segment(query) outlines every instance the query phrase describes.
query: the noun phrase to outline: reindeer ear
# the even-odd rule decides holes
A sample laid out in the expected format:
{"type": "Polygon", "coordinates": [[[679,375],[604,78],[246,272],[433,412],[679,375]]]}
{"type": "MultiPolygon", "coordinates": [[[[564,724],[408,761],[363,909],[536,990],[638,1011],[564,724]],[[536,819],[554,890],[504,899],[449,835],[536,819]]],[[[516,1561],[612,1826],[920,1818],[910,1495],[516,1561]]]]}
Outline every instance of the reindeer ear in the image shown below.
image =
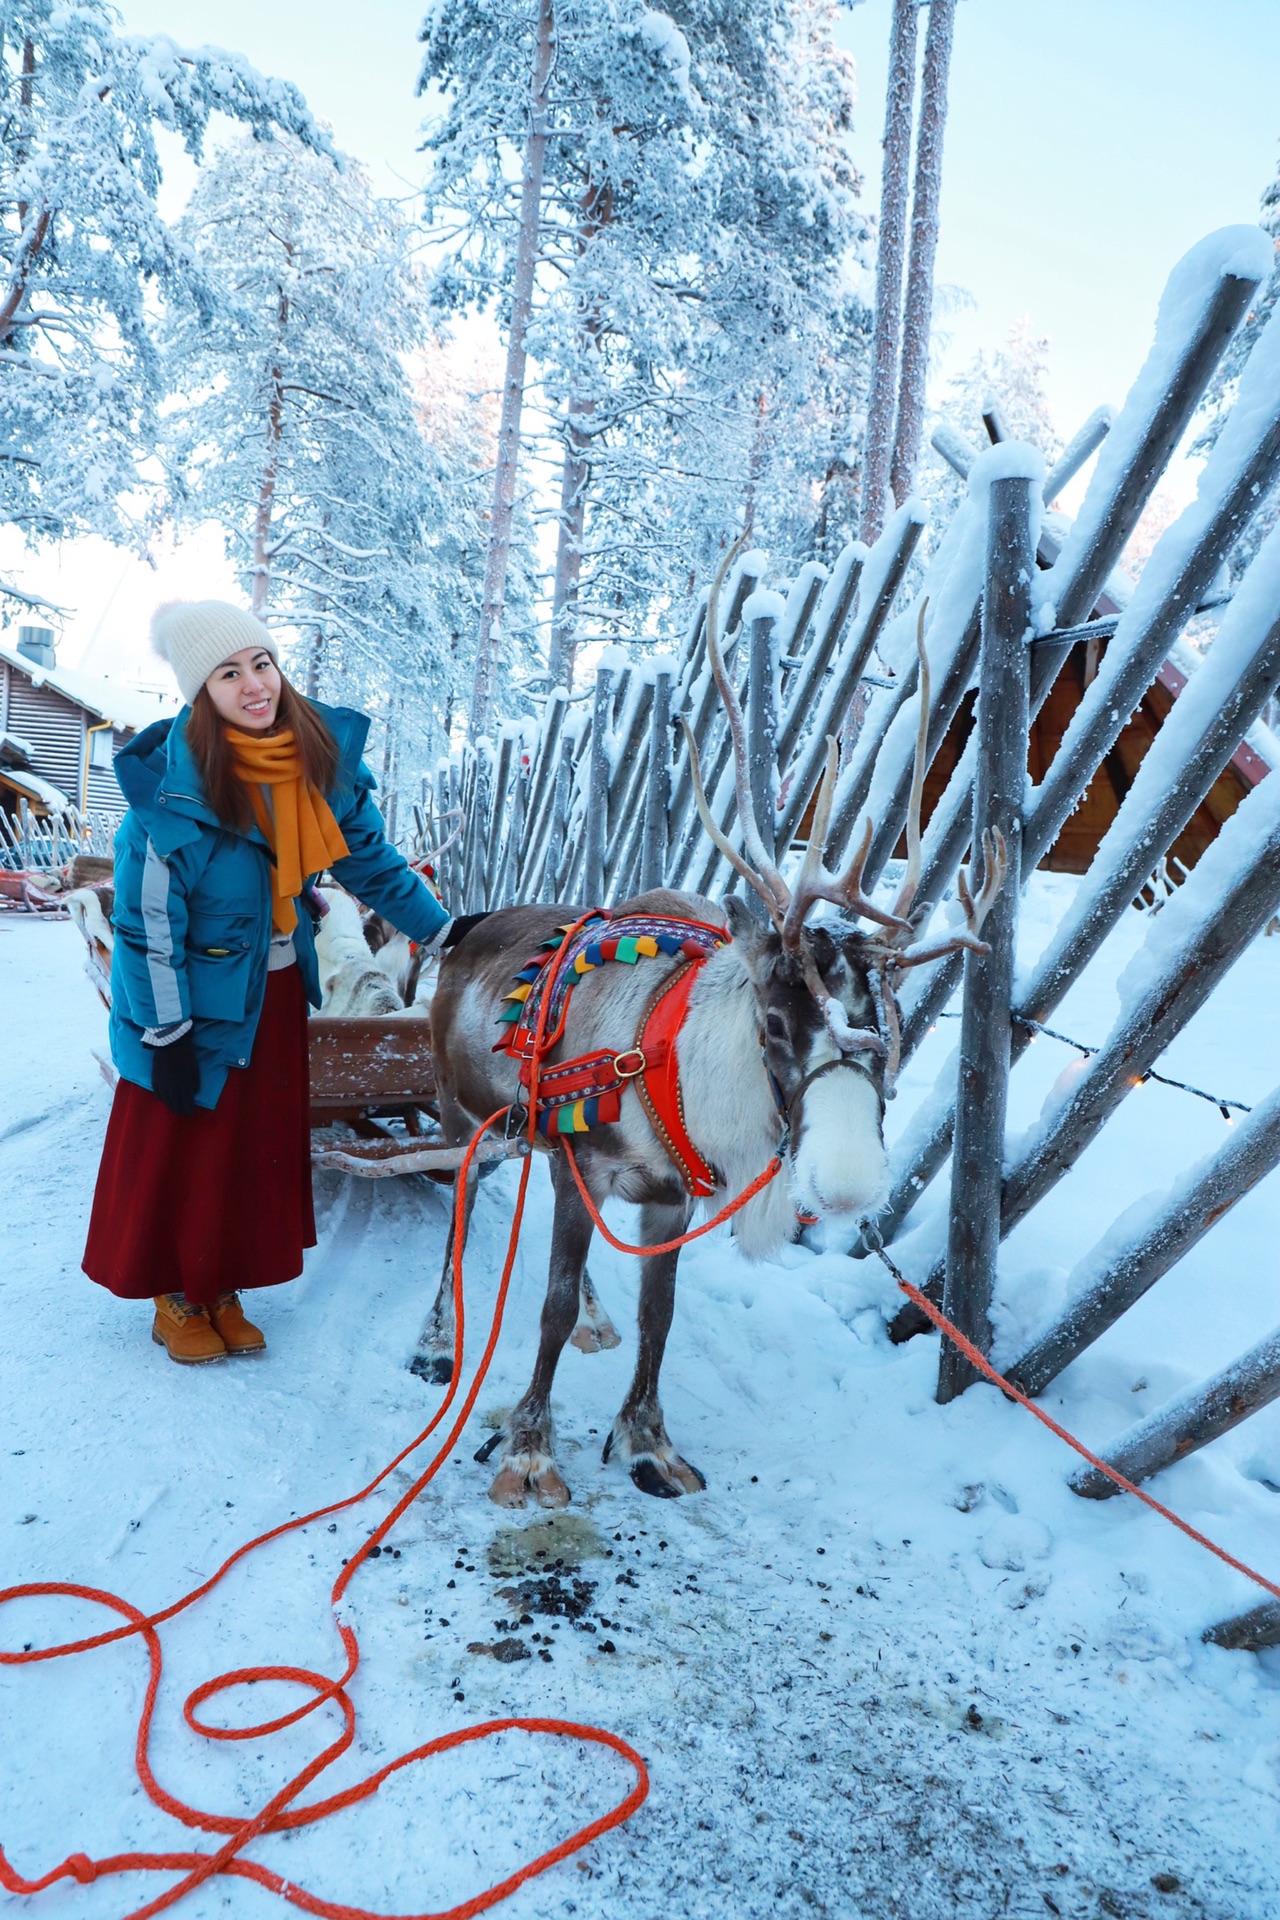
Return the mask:
{"type": "Polygon", "coordinates": [[[771,972],[774,955],[772,949],[773,937],[770,929],[763,925],[748,902],[740,896],[730,895],[722,903],[726,921],[735,946],[739,952],[749,974],[757,984],[762,984],[771,972]]]}

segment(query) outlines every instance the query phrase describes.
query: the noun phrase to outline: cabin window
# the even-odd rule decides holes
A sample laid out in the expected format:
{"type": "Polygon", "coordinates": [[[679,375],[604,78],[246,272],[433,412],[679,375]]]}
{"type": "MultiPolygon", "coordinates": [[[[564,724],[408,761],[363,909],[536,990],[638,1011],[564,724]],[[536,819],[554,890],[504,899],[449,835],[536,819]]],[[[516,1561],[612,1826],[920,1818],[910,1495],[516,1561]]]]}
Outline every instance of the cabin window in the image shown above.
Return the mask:
{"type": "Polygon", "coordinates": [[[114,752],[114,735],[112,730],[104,729],[90,734],[90,767],[109,769],[113,766],[114,752]]]}

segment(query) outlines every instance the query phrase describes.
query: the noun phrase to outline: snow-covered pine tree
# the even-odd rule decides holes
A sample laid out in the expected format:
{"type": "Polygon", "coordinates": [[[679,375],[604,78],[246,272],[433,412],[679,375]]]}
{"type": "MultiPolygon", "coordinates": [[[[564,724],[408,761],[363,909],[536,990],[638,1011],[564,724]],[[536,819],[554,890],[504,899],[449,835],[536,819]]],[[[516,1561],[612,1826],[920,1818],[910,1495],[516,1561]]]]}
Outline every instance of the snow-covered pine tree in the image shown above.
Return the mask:
{"type": "Polygon", "coordinates": [[[298,669],[313,693],[366,703],[383,720],[394,714],[408,763],[442,745],[456,693],[461,606],[473,604],[480,518],[475,474],[485,466],[483,445],[469,444],[466,408],[457,424],[435,408],[448,431],[431,437],[432,407],[416,395],[405,361],[429,333],[427,309],[398,214],[373,196],[360,170],[283,139],[270,144],[232,140],[199,178],[177,231],[219,299],[210,313],[176,315],[164,340],[174,398],[167,413],[165,443],[178,517],[221,526],[255,611],[301,636],[298,669]]]}
{"type": "MultiPolygon", "coordinates": [[[[6,425],[0,457],[0,518],[31,541],[93,533],[113,541],[141,540],[146,502],[138,467],[152,449],[162,377],[152,333],[154,289],[170,304],[209,306],[209,290],[156,210],[161,171],[156,129],[174,132],[197,160],[212,112],[249,122],[258,136],[283,127],[312,145],[326,145],[295,87],[262,77],[240,56],[212,48],[184,49],[162,36],[122,35],[115,10],[101,0],[8,0],[0,22],[0,83],[5,95],[0,127],[0,382],[6,425]]],[[[0,581],[0,600],[31,604],[10,582],[0,581]]]]}
{"type": "MultiPolygon", "coordinates": [[[[767,491],[770,466],[795,466],[786,426],[797,407],[815,409],[813,371],[850,301],[842,277],[844,257],[863,232],[853,201],[857,183],[842,142],[851,114],[852,68],[831,41],[831,0],[687,0],[666,14],[632,0],[577,7],[557,4],[530,350],[541,377],[535,393],[556,460],[560,508],[554,613],[554,671],[562,676],[582,626],[639,638],[662,603],[680,595],[744,507],[755,444],[757,498],[767,491]]],[[[529,81],[537,16],[533,0],[503,8],[503,30],[482,0],[441,0],[426,23],[423,81],[444,89],[444,111],[427,139],[435,161],[427,206],[456,242],[437,284],[441,298],[459,307],[493,301],[505,321],[519,308],[513,289],[520,242],[518,143],[529,122],[529,81]]],[[[847,452],[849,394],[857,394],[862,332],[855,327],[839,385],[840,432],[828,434],[808,478],[807,539],[811,537],[817,487],[832,466],[833,439],[847,452]]]]}

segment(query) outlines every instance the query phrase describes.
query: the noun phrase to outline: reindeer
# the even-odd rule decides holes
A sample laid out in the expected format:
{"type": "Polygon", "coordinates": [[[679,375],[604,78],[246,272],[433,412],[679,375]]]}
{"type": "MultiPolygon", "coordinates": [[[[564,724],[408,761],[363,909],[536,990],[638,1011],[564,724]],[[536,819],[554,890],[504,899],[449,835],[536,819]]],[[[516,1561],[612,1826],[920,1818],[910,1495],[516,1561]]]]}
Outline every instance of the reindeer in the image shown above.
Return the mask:
{"type": "Polygon", "coordinates": [[[337,886],[321,889],[326,910],[317,930],[315,946],[324,1012],[333,1015],[388,1015],[400,1011],[405,1003],[386,972],[377,964],[365,937],[359,908],[353,898],[337,886]]]}
{"type": "MultiPolygon", "coordinates": [[[[793,885],[768,855],[751,806],[745,725],[737,692],[724,666],[717,630],[719,595],[731,552],[711,590],[706,623],[708,654],[731,729],[742,855],[721,835],[707,807],[695,744],[688,734],[696,802],[705,828],[764,907],[764,923],[736,896],[719,907],[695,894],[658,890],[621,904],[613,913],[661,912],[724,925],[732,938],[701,964],[678,1039],[678,1065],[688,1134],[715,1175],[710,1209],[743,1190],[777,1153],[785,1169],[734,1216],[733,1235],[746,1258],[766,1258],[794,1235],[797,1204],[821,1216],[866,1217],[883,1206],[888,1185],[882,1118],[900,1056],[896,985],[904,971],[965,947],[984,953],[981,924],[1005,878],[1005,847],[998,833],[982,835],[983,880],[975,898],[965,874],[958,889],[966,927],[930,945],[915,938],[931,908],[915,900],[920,876],[920,821],[929,709],[929,673],[919,615],[920,713],[908,823],[908,861],[894,905],[886,910],[862,891],[872,823],[845,870],[835,875],[823,864],[839,759],[830,738],[808,846],[793,885]],[[835,905],[839,917],[811,927],[807,917],[819,901],[835,905]]],[[[511,907],[486,916],[444,959],[430,1019],[442,1124],[451,1145],[467,1140],[483,1118],[520,1100],[516,1062],[492,1050],[499,1003],[528,954],[583,910],[564,904],[511,907]]],[[[593,1226],[563,1152],[551,1148],[555,1202],[549,1272],[538,1351],[529,1387],[478,1460],[506,1442],[489,1497],[502,1507],[562,1507],[572,1497],[555,1461],[550,1395],[558,1359],[571,1334],[587,1348],[603,1315],[584,1272],[593,1226]]],[[[603,1451],[625,1464],[640,1491],[670,1499],[705,1488],[705,1477],[670,1442],[659,1400],[659,1375],[673,1311],[678,1251],[643,1258],[635,1373],[603,1451]]],[[[639,1205],[641,1243],[658,1246],[685,1232],[696,1204],[636,1097],[623,1096],[620,1121],[579,1136],[573,1145],[581,1175],[596,1207],[612,1196],[639,1205]]],[[[600,966],[573,989],[564,1037],[549,1058],[571,1058],[598,1048],[627,1049],[656,986],[679,962],[658,958],[632,966],[600,966]]],[[[451,1235],[440,1289],[413,1366],[428,1377],[448,1380],[452,1348],[451,1235]]],[[[474,1202],[474,1185],[466,1197],[464,1228],[474,1202]]]]}

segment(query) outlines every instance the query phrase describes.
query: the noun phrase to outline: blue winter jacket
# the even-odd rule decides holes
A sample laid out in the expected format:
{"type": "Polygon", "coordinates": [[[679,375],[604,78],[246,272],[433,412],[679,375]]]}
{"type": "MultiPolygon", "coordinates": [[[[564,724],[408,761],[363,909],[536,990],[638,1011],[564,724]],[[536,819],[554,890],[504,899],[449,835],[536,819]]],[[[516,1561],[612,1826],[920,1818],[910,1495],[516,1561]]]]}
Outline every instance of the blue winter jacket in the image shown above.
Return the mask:
{"type": "MultiPolygon", "coordinates": [[[[174,719],[155,722],[127,744],[115,761],[116,776],[130,806],[115,841],[115,893],[110,1040],[113,1059],[122,1077],[150,1089],[153,1050],[143,1044],[143,1031],[191,1018],[200,1069],[197,1105],[215,1108],[230,1069],[248,1065],[264,998],[271,930],[271,848],[256,825],[243,834],[222,824],[208,806],[185,733],[188,707],[174,719]]],[[[341,884],[416,941],[431,939],[448,918],[440,904],[385,837],[383,821],[371,797],[376,782],[360,757],[371,722],[356,711],[313,703],[338,743],[340,771],[327,797],[350,851],[331,868],[341,884]]],[[[309,1000],[319,1007],[320,992],[311,915],[300,899],[294,944],[309,1000]]]]}

